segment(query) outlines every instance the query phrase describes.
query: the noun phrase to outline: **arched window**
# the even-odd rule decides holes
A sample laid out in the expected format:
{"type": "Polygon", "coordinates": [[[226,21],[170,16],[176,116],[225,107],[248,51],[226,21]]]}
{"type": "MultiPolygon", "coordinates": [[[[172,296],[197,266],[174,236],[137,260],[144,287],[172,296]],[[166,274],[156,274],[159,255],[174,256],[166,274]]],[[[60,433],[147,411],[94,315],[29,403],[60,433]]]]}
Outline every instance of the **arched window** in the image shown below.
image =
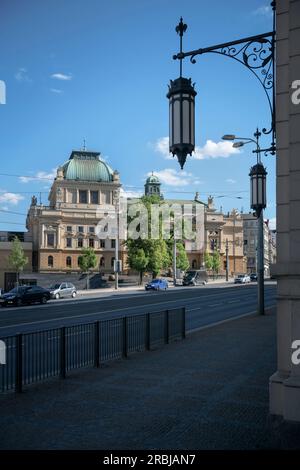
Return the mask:
{"type": "Polygon", "coordinates": [[[49,255],[51,256],[48,256],[48,267],[51,267],[52,269],[53,265],[53,256],[49,255]]]}
{"type": "Polygon", "coordinates": [[[111,260],[111,266],[113,269],[114,265],[115,257],[112,257],[111,260]]]}
{"type": "Polygon", "coordinates": [[[100,259],[100,267],[105,267],[105,258],[102,256],[100,259]]]}
{"type": "Polygon", "coordinates": [[[72,267],[72,260],[70,256],[67,256],[66,259],[66,266],[68,267],[72,267]]]}
{"type": "Polygon", "coordinates": [[[195,269],[197,268],[197,260],[194,259],[192,262],[192,268],[195,269]]]}

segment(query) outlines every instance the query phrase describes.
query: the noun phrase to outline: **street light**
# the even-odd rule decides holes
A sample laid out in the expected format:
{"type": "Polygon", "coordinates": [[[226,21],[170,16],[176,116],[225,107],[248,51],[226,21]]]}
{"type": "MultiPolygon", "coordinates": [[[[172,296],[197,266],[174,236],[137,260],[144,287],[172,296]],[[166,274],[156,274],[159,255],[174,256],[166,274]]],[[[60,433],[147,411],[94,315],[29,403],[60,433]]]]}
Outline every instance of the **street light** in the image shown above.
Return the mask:
{"type": "MultiPolygon", "coordinates": [[[[191,80],[186,78],[182,77],[182,60],[180,60],[180,74],[179,78],[170,81],[169,90],[167,97],[169,100],[169,149],[172,154],[177,156],[181,169],[183,169],[187,155],[193,153],[195,146],[195,97],[197,93],[195,90],[191,80]]],[[[182,53],[182,37],[187,28],[187,25],[183,23],[182,18],[176,28],[176,32],[180,35],[180,50],[182,53]]]]}
{"type": "Polygon", "coordinates": [[[250,143],[254,143],[256,146],[256,150],[252,152],[257,154],[257,162],[250,170],[249,177],[250,175],[250,191],[251,207],[255,212],[258,222],[257,260],[258,297],[258,313],[262,315],[264,314],[264,224],[263,211],[266,207],[266,178],[267,172],[261,161],[261,150],[259,140],[261,134],[258,129],[254,134],[255,139],[248,137],[238,137],[232,134],[227,134],[221,138],[224,140],[238,141],[233,143],[233,148],[238,148],[250,143]]]}

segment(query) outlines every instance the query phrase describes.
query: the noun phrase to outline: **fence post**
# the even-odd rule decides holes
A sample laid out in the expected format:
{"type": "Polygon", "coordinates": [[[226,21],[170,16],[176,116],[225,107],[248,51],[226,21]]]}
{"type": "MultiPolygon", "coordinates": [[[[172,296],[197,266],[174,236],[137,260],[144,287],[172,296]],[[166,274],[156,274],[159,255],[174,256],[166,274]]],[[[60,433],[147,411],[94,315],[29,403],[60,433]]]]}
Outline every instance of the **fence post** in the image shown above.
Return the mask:
{"type": "Polygon", "coordinates": [[[16,392],[20,393],[22,392],[23,378],[23,349],[22,345],[23,341],[23,335],[21,334],[17,334],[16,337],[16,371],[15,388],[16,392]]]}
{"type": "Polygon", "coordinates": [[[147,313],[146,316],[146,335],[145,342],[146,350],[148,350],[148,352],[151,348],[151,344],[150,329],[150,313],[147,313]]]}
{"type": "Polygon", "coordinates": [[[127,320],[128,320],[126,316],[122,318],[123,330],[123,354],[122,352],[123,357],[127,358],[128,354],[128,346],[127,329],[127,320]]]}
{"type": "Polygon", "coordinates": [[[184,306],[182,309],[182,339],[185,339],[186,337],[186,311],[184,306]]]}
{"type": "Polygon", "coordinates": [[[165,344],[168,344],[169,342],[169,310],[166,310],[164,314],[164,340],[165,344]]]}
{"type": "Polygon", "coordinates": [[[60,332],[60,377],[64,379],[66,378],[66,327],[61,327],[60,332]]]}
{"type": "Polygon", "coordinates": [[[94,353],[94,367],[97,367],[97,369],[100,365],[100,349],[99,345],[100,335],[100,322],[98,321],[97,320],[94,324],[94,334],[95,332],[94,339],[95,344],[94,353]]]}

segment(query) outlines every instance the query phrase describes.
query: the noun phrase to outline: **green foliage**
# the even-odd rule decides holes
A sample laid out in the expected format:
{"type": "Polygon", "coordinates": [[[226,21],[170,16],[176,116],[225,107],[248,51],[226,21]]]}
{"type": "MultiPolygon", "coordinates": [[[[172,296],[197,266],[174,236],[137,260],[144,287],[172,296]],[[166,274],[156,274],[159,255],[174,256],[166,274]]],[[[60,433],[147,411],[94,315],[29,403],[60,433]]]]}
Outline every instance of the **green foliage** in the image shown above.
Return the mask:
{"type": "Polygon", "coordinates": [[[136,242],[132,240],[129,240],[127,244],[128,252],[128,263],[131,268],[139,272],[140,276],[140,283],[142,283],[142,278],[145,271],[148,265],[149,260],[145,253],[144,249],[136,247],[134,242],[136,242]]]}
{"type": "Polygon", "coordinates": [[[218,273],[219,270],[221,265],[221,261],[219,252],[215,251],[214,251],[212,255],[212,271],[213,269],[214,273],[218,273]]]}
{"type": "Polygon", "coordinates": [[[9,264],[13,266],[17,272],[17,276],[23,270],[25,266],[28,262],[28,257],[25,256],[23,248],[20,241],[17,237],[14,237],[12,244],[12,248],[11,252],[9,256],[9,264]]]}
{"type": "Polygon", "coordinates": [[[97,258],[95,252],[93,248],[83,248],[81,252],[82,253],[78,258],[78,265],[80,268],[82,272],[89,272],[90,270],[95,268],[97,264],[97,258]]]}
{"type": "Polygon", "coordinates": [[[189,262],[184,246],[182,242],[177,242],[176,245],[176,254],[177,252],[176,261],[176,265],[177,269],[179,269],[183,271],[186,271],[189,267],[189,262]]]}
{"type": "Polygon", "coordinates": [[[205,252],[204,260],[205,262],[205,266],[207,270],[211,270],[213,267],[213,262],[212,255],[207,252],[205,252]]]}

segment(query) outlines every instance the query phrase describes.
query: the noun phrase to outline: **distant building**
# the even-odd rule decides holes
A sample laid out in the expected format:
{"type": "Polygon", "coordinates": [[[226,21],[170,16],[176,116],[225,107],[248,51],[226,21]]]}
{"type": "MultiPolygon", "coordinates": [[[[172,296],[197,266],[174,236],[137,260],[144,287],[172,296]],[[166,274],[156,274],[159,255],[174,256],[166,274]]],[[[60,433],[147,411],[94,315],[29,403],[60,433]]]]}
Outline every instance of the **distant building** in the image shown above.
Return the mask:
{"type": "Polygon", "coordinates": [[[27,228],[33,244],[33,270],[40,273],[56,273],[60,272],[71,273],[79,272],[78,258],[84,246],[94,248],[97,258],[97,266],[94,272],[112,272],[115,258],[115,240],[106,238],[98,239],[96,232],[96,225],[108,212],[114,210],[114,191],[121,187],[120,179],[118,172],[112,170],[100,157],[100,153],[82,150],[78,151],[72,151],[69,160],[59,167],[49,194],[49,206],[37,204],[36,198],[32,198],[32,202],[27,215],[27,228]]]}
{"type": "MultiPolygon", "coordinates": [[[[247,260],[247,272],[251,273],[253,272],[257,272],[257,255],[258,233],[258,220],[254,217],[252,213],[242,215],[243,220],[244,240],[244,254],[247,260]]],[[[274,256],[274,252],[270,253],[270,232],[269,227],[267,222],[264,222],[264,272],[265,276],[270,276],[270,265],[272,262],[271,257],[274,256]]],[[[275,257],[276,255],[276,245],[275,248],[275,257]]]]}
{"type": "Polygon", "coordinates": [[[31,273],[32,269],[32,242],[30,234],[25,232],[5,231],[0,231],[0,288],[6,291],[12,289],[15,285],[17,278],[15,270],[9,263],[9,256],[11,252],[12,248],[12,242],[16,236],[20,241],[24,252],[28,259],[28,264],[24,268],[23,275],[25,278],[27,273],[31,273]]]}

